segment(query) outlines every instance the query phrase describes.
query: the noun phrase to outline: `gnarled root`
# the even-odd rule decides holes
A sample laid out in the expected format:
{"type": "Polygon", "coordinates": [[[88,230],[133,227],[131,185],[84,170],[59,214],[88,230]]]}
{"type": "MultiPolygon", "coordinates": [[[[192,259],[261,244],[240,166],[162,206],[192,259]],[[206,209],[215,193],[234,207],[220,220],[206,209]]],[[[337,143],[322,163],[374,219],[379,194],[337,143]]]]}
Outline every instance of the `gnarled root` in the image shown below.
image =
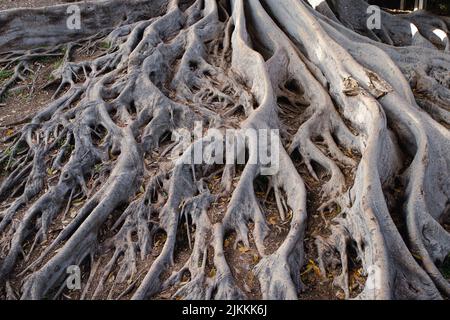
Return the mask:
{"type": "MultiPolygon", "coordinates": [[[[448,225],[450,187],[448,175],[450,156],[448,120],[450,100],[448,72],[450,63],[445,45],[430,33],[430,26],[439,24],[444,33],[449,34],[440,17],[427,23],[422,12],[396,18],[386,14],[389,23],[375,33],[361,27],[361,16],[346,14],[342,9],[348,1],[313,2],[313,7],[301,0],[261,0],[133,1],[125,8],[113,0],[91,5],[100,11],[100,23],[109,11],[123,8],[127,18],[102,27],[94,23],[75,39],[65,32],[48,39],[29,40],[37,30],[25,35],[14,50],[1,55],[0,65],[15,70],[0,92],[0,97],[32,72],[30,62],[41,56],[62,56],[62,63],[53,74],[58,88],[48,105],[4,140],[6,148],[0,151],[0,163],[5,174],[0,187],[0,295],[6,298],[138,299],[157,298],[188,299],[297,299],[308,287],[302,282],[301,271],[304,265],[307,212],[312,214],[308,200],[314,199],[325,222],[325,232],[315,236],[320,275],[334,276],[333,285],[342,289],[345,298],[378,299],[439,299],[450,294],[449,283],[438,268],[450,252],[448,225]],[[91,60],[75,61],[71,56],[76,47],[85,50],[105,41],[109,47],[91,60]],[[71,291],[66,288],[67,269],[73,265],[81,267],[83,290],[71,291]],[[415,38],[407,39],[405,24],[414,23],[419,30],[415,38]],[[358,291],[351,284],[355,273],[363,280],[358,291]],[[247,132],[278,132],[269,138],[247,132]],[[28,48],[50,44],[48,49],[28,48]]],[[[0,14],[7,35],[18,36],[13,26],[16,22],[32,25],[18,10],[0,14]]],[[[48,9],[48,14],[57,17],[66,6],[48,9]]],[[[365,1],[357,1],[353,8],[367,9],[365,1]]],[[[60,18],[45,30],[59,27],[60,18]]],[[[10,43],[4,39],[0,41],[0,50],[10,43]]]]}

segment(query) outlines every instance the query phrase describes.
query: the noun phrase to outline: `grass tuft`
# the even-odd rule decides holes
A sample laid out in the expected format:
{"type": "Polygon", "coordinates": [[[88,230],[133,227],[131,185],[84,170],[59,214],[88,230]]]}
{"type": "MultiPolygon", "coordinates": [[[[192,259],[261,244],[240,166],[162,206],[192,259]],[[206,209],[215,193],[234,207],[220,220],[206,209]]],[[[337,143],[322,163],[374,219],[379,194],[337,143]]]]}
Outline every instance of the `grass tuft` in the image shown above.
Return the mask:
{"type": "Polygon", "coordinates": [[[12,70],[0,70],[0,81],[3,81],[10,78],[14,73],[12,70]]]}

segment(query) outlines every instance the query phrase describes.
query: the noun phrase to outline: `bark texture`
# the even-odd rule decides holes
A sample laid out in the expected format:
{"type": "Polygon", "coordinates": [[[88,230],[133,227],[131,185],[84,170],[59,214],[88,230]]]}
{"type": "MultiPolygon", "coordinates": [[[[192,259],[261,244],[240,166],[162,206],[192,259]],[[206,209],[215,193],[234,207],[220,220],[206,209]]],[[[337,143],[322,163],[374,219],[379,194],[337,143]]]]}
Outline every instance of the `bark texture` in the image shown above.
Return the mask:
{"type": "MultiPolygon", "coordinates": [[[[67,267],[80,264],[84,275],[79,299],[149,299],[169,290],[171,299],[249,299],[248,290],[239,283],[224,249],[227,235],[234,234],[235,246],[256,247],[256,267],[248,271],[257,278],[259,299],[297,299],[304,289],[300,274],[305,262],[304,242],[308,215],[307,204],[311,193],[305,181],[312,178],[320,184],[320,210],[337,212],[328,225],[328,234],[315,237],[321,275],[338,270],[334,283],[350,298],[349,277],[357,263],[367,281],[356,297],[362,299],[439,299],[450,296],[450,284],[438,268],[450,253],[450,178],[450,88],[449,19],[421,11],[399,17],[382,12],[382,30],[369,30],[366,25],[368,4],[364,1],[245,0],[147,1],[106,0],[87,4],[81,3],[82,31],[75,34],[64,27],[66,6],[0,11],[0,64],[16,71],[0,91],[0,97],[30,72],[30,61],[43,56],[63,55],[61,64],[53,75],[60,85],[51,103],[9,137],[5,137],[0,157],[4,178],[0,187],[0,295],[10,299],[60,298],[66,290],[67,267]],[[203,145],[203,160],[213,156],[214,144],[226,144],[211,138],[214,130],[223,131],[230,128],[281,129],[279,170],[267,179],[263,192],[274,196],[279,216],[289,229],[280,245],[275,248],[267,240],[271,234],[264,199],[257,190],[264,164],[220,165],[186,163],[196,146],[203,145]],[[91,60],[72,62],[72,49],[101,41],[109,44],[108,52],[91,60]],[[186,149],[169,137],[180,129],[194,130],[195,122],[203,122],[206,133],[186,149]],[[188,253],[181,266],[173,262],[185,240],[188,253]],[[217,215],[213,210],[218,202],[225,202],[225,209],[217,215]],[[169,159],[179,149],[178,159],[169,159]]],[[[234,147],[254,158],[265,141],[247,139],[234,147]]]]}

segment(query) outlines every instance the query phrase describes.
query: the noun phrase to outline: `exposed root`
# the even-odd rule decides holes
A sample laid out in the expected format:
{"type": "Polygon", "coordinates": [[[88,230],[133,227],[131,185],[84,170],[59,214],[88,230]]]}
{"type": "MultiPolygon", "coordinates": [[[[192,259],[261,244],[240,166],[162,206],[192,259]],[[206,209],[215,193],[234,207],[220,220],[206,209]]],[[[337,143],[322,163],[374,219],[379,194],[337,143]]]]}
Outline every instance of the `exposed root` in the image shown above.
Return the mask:
{"type": "Polygon", "coordinates": [[[352,11],[344,11],[349,1],[312,2],[263,0],[131,1],[125,8],[122,1],[110,0],[91,6],[98,14],[76,39],[64,32],[51,38],[34,37],[39,33],[58,28],[62,6],[45,11],[55,18],[54,25],[27,33],[15,31],[14,23],[38,27],[42,19],[31,22],[19,10],[0,14],[6,36],[0,39],[0,51],[8,46],[11,51],[1,55],[1,67],[15,70],[2,86],[0,97],[33,74],[29,62],[46,56],[62,58],[49,84],[57,87],[51,102],[27,123],[3,140],[7,147],[0,151],[0,164],[5,176],[0,187],[0,296],[9,299],[75,298],[80,299],[136,299],[159,298],[184,299],[297,299],[307,289],[300,279],[304,266],[308,199],[314,194],[318,214],[322,216],[325,232],[316,236],[318,275],[334,275],[333,285],[341,289],[345,298],[378,299],[426,298],[437,299],[450,295],[450,285],[439,267],[447,261],[450,248],[448,228],[450,184],[448,179],[450,90],[448,44],[430,30],[437,25],[448,36],[448,26],[442,19],[420,12],[404,16],[383,15],[387,22],[380,31],[370,31],[361,24],[368,3],[352,0],[352,11]],[[78,265],[82,272],[82,290],[72,293],[65,285],[67,267],[78,265]],[[73,58],[74,47],[86,52],[103,43],[108,47],[91,60],[73,58]],[[246,269],[236,267],[231,257],[251,252],[251,261],[246,269]],[[280,134],[267,139],[245,133],[251,129],[257,132],[279,130],[280,134]],[[114,16],[107,25],[99,26],[113,9],[125,13],[125,17],[114,16]],[[275,150],[277,158],[264,159],[260,150],[275,150]],[[418,29],[415,35],[408,34],[411,23],[418,29]],[[13,47],[8,39],[23,38],[13,47]],[[228,129],[236,129],[231,140],[226,134],[228,129]],[[277,239],[277,244],[268,244],[267,239],[277,239]]]}

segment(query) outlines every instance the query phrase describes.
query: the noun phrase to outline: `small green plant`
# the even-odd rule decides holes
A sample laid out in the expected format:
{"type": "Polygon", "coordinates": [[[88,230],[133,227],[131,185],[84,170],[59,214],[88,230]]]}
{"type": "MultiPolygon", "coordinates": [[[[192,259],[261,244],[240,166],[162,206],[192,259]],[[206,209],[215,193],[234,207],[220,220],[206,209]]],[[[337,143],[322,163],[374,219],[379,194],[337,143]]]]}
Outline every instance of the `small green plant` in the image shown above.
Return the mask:
{"type": "Polygon", "coordinates": [[[0,81],[3,81],[10,78],[14,73],[13,71],[9,70],[0,70],[0,81]]]}
{"type": "Polygon", "coordinates": [[[20,98],[22,98],[26,96],[27,92],[26,87],[22,87],[15,89],[14,94],[14,96],[16,96],[20,98]]]}
{"type": "Polygon", "coordinates": [[[100,173],[100,172],[102,168],[102,164],[100,163],[98,164],[96,164],[94,168],[94,172],[96,173],[100,173]]]}

